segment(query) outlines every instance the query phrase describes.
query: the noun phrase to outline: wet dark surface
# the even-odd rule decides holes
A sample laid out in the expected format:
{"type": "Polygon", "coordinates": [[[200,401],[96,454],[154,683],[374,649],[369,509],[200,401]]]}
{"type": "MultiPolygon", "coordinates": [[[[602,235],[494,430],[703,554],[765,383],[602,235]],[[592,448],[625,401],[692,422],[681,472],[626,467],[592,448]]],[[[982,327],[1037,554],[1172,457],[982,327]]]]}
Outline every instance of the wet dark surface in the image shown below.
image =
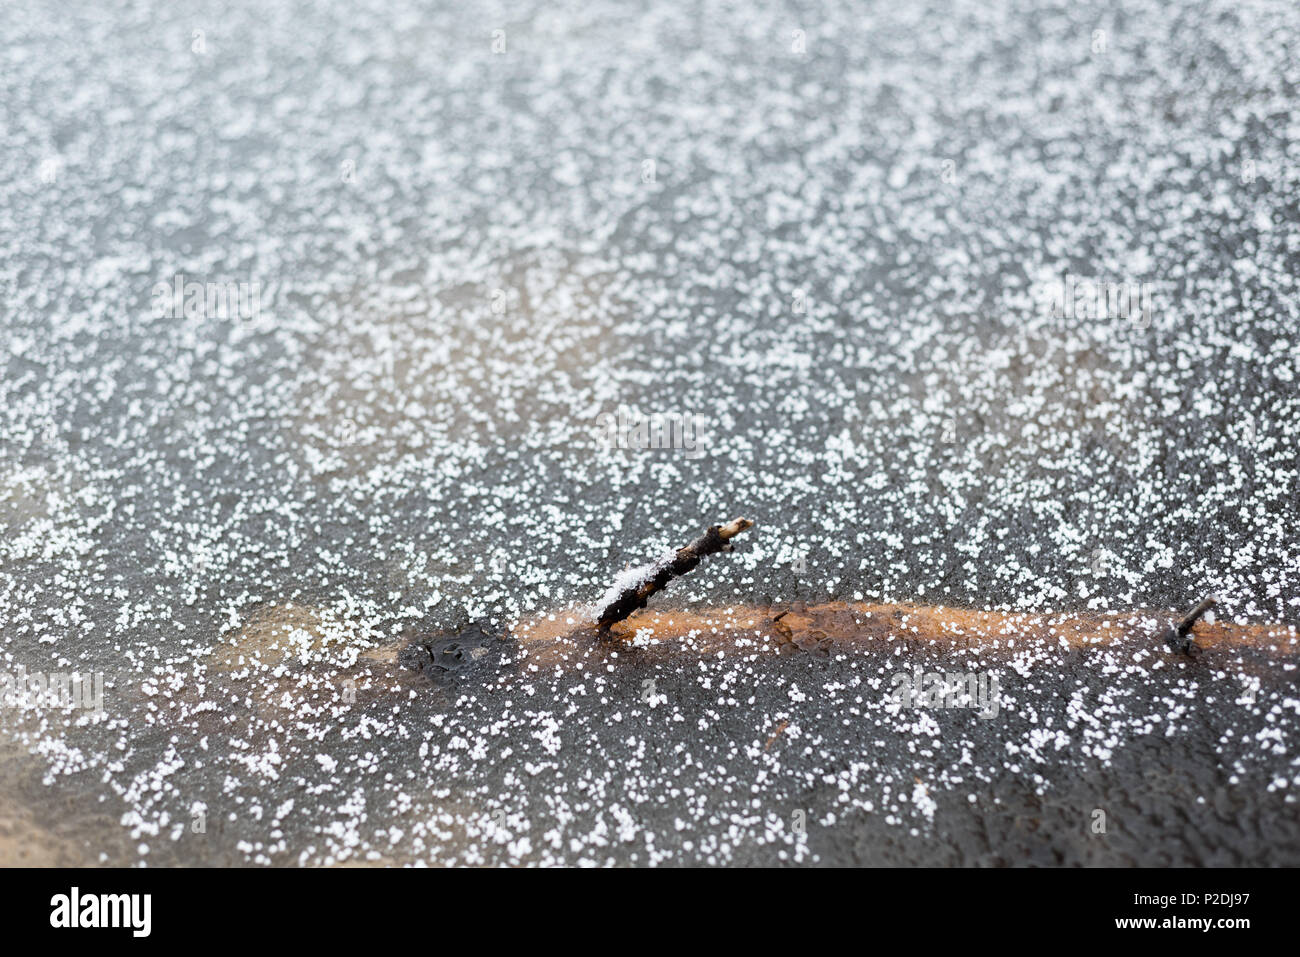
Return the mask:
{"type": "MultiPolygon", "coordinates": [[[[657,834],[653,847],[611,847],[607,863],[669,859],[701,862],[972,866],[1294,866],[1300,859],[1300,824],[1285,782],[1267,770],[1289,761],[1278,716],[1294,712],[1294,642],[1281,668],[1275,652],[1242,646],[1209,648],[1194,659],[1164,652],[1155,628],[1149,638],[1131,633],[1102,647],[1060,648],[1049,642],[1021,639],[1019,657],[1006,648],[919,650],[912,644],[883,654],[826,640],[810,644],[796,641],[764,654],[729,653],[740,661],[714,667],[687,654],[621,647],[613,657],[593,632],[576,639],[589,673],[624,658],[600,686],[601,703],[641,704],[578,718],[580,747],[553,768],[538,756],[562,806],[572,791],[591,796],[583,781],[611,781],[588,812],[614,808],[640,790],[678,789],[697,795],[697,808],[713,810],[705,828],[683,827],[676,802],[651,800],[626,809],[637,833],[657,834]],[[900,670],[996,674],[1001,682],[992,716],[975,706],[889,710],[890,680],[900,670]],[[1255,751],[1253,743],[1273,744],[1263,762],[1224,758],[1255,751]],[[1265,701],[1285,702],[1282,709],[1257,707],[1265,701]],[[717,699],[700,691],[715,688],[728,692],[717,699]]],[[[526,793],[509,806],[510,837],[529,836],[534,847],[563,826],[564,814],[542,812],[526,793]]],[[[484,676],[454,669],[429,675],[443,694],[457,685],[466,696],[480,689],[484,676]]],[[[586,692],[588,677],[569,674],[552,684],[556,696],[586,692]]],[[[506,700],[519,685],[515,668],[503,663],[498,676],[506,700]]],[[[489,792],[506,793],[513,773],[505,768],[484,782],[489,792]]],[[[452,642],[476,641],[482,633],[476,626],[452,642]]]]}
{"type": "Polygon", "coordinates": [[[519,618],[595,600],[616,573],[739,513],[759,522],[734,554],[706,563],[662,598],[671,607],[867,598],[1034,610],[1181,608],[1212,591],[1226,619],[1287,625],[1300,614],[1296,100],[1300,14],[1288,3],[699,4],[443,5],[417,3],[21,4],[0,13],[0,671],[109,673],[103,710],[0,709],[15,768],[0,793],[12,843],[109,863],[564,862],[820,862],[1296,863],[1294,644],[1179,662],[1159,642],[1140,660],[1027,657],[1015,708],[987,721],[958,710],[885,717],[881,668],[910,666],[910,652],[605,661],[585,673],[530,671],[506,642],[483,641],[519,618]],[[699,423],[694,449],[605,449],[601,416],[625,406],[699,423]],[[1151,291],[1151,314],[1052,313],[1053,286],[1069,276],[1151,291]],[[249,292],[248,310],[154,311],[176,279],[249,292]],[[1023,754],[1075,695],[1107,713],[1104,743],[1079,719],[1064,745],[1023,754]],[[1088,832],[1091,810],[1107,811],[1106,836],[1088,832]]]}
{"type": "Polygon", "coordinates": [[[400,665],[423,675],[435,684],[454,686],[456,682],[481,682],[491,676],[502,667],[506,637],[499,628],[472,623],[464,629],[448,635],[417,636],[400,650],[397,660],[400,665]]]}

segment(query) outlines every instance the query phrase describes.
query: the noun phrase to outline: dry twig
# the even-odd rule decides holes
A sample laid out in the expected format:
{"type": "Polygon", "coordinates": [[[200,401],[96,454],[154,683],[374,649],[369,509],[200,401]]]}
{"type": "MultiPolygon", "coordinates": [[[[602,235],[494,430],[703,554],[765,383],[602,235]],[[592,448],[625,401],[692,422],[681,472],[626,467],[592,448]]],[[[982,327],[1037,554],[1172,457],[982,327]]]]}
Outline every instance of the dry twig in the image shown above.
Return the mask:
{"type": "Polygon", "coordinates": [[[737,518],[724,525],[713,525],[696,540],[642,569],[627,582],[620,582],[602,599],[597,617],[597,628],[604,633],[613,624],[626,618],[636,610],[645,606],[650,596],[665,587],[670,580],[692,571],[704,556],[733,549],[731,539],[754,525],[753,521],[743,518],[737,518]]]}
{"type": "Polygon", "coordinates": [[[1200,602],[1180,621],[1176,623],[1170,622],[1164,633],[1166,644],[1173,650],[1196,658],[1201,652],[1201,648],[1194,640],[1191,634],[1191,630],[1198,620],[1217,603],[1214,597],[1207,597],[1200,602]]]}

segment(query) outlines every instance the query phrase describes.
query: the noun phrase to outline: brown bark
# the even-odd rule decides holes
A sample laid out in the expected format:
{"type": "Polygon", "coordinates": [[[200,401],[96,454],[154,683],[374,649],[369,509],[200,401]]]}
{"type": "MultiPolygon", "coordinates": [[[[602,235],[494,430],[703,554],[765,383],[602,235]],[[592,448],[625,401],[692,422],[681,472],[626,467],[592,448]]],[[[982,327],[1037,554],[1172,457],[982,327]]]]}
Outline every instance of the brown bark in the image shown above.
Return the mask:
{"type": "MultiPolygon", "coordinates": [[[[577,661],[614,661],[608,655],[619,654],[618,662],[664,660],[680,654],[715,657],[719,652],[749,655],[827,654],[872,651],[893,655],[898,649],[978,652],[994,657],[1013,656],[1029,648],[1049,648],[1062,655],[1091,648],[1121,649],[1134,653],[1162,650],[1161,630],[1166,622],[1179,619],[1176,611],[1138,608],[1128,612],[1036,613],[888,603],[831,601],[820,604],[793,603],[645,610],[615,624],[596,642],[596,632],[577,609],[561,609],[517,622],[511,630],[533,666],[554,667],[577,661]]],[[[1300,635],[1295,624],[1244,624],[1198,620],[1189,631],[1202,652],[1219,661],[1252,649],[1267,657],[1300,655],[1300,635]]],[[[1238,670],[1249,671],[1251,666],[1234,665],[1238,670]]]]}

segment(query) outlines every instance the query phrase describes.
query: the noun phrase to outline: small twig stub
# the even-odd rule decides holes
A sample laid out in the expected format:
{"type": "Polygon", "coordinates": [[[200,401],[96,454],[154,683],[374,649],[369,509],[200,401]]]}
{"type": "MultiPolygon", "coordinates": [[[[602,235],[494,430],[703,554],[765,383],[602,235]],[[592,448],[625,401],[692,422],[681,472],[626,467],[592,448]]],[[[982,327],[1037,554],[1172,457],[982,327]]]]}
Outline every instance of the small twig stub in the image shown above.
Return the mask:
{"type": "Polygon", "coordinates": [[[630,576],[622,576],[598,603],[596,619],[598,629],[604,633],[613,624],[624,619],[638,609],[645,607],[649,597],[666,586],[669,581],[693,570],[704,556],[733,549],[731,539],[753,526],[753,522],[744,518],[737,518],[723,525],[714,525],[693,542],[639,569],[630,576]]]}
{"type": "Polygon", "coordinates": [[[1165,630],[1165,643],[1174,651],[1193,657],[1199,656],[1202,650],[1194,640],[1191,634],[1193,626],[1216,604],[1216,598],[1208,597],[1199,602],[1179,623],[1171,622],[1165,630]]]}

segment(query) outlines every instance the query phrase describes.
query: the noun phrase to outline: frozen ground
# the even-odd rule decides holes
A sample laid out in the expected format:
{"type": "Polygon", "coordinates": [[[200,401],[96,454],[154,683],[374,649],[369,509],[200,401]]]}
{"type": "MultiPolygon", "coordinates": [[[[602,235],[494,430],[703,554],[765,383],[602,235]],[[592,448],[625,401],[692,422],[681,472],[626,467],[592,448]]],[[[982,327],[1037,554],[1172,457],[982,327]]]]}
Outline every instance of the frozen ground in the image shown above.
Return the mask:
{"type": "Polygon", "coordinates": [[[1060,611],[1182,606],[1213,590],[1231,619],[1285,624],[1300,620],[1299,156],[1300,10],[1292,3],[717,3],[477,5],[258,3],[28,3],[0,8],[0,662],[5,673],[106,672],[104,710],[4,708],[0,851],[121,863],[525,862],[1002,861],[1298,863],[1295,647],[1192,666],[1142,652],[1024,656],[1002,681],[1013,706],[987,722],[964,712],[890,714],[881,701],[901,656],[600,662],[600,671],[527,672],[499,647],[437,683],[395,667],[393,643],[594,600],[616,573],[739,513],[760,525],[662,599],[680,604],[869,598],[1060,611]],[[702,419],[695,451],[602,449],[603,415],[623,407],[702,419]],[[159,312],[175,282],[246,285],[245,309],[159,312]],[[1149,309],[1084,308],[1085,287],[1068,276],[1144,291],[1149,309]],[[1129,806],[1106,837],[1087,833],[1093,809],[1129,806]]]}

